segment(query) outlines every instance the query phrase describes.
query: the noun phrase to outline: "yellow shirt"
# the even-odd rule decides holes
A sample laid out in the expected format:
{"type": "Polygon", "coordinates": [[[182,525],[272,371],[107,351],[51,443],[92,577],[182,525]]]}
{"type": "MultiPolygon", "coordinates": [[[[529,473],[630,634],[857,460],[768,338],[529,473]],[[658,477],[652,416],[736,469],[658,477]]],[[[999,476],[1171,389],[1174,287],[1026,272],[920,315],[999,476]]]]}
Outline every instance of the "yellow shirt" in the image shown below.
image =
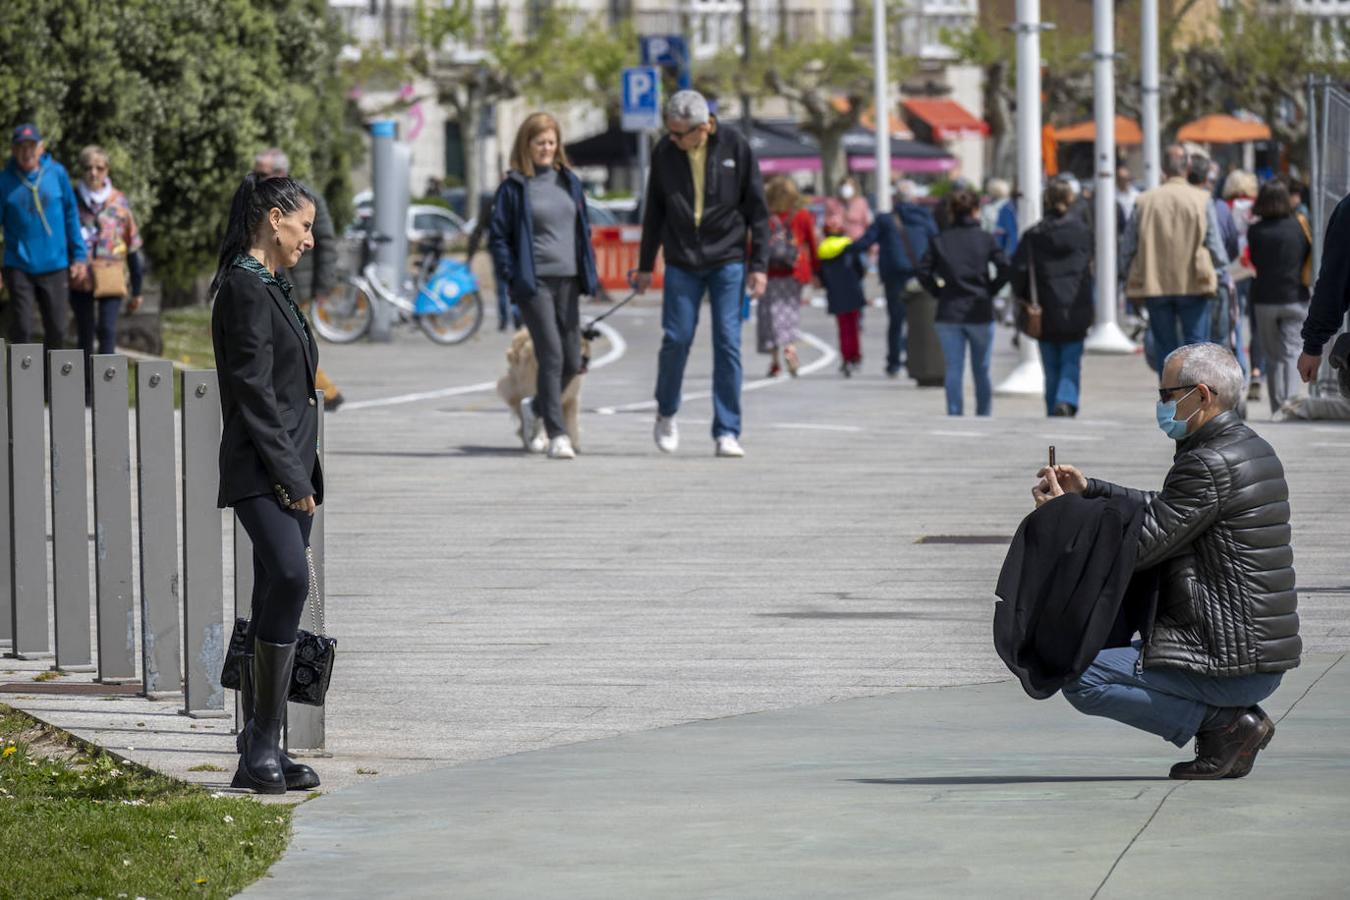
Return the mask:
{"type": "Polygon", "coordinates": [[[704,209],[705,182],[707,147],[706,139],[703,144],[696,149],[686,151],[691,168],[694,192],[694,226],[699,226],[704,209]]]}

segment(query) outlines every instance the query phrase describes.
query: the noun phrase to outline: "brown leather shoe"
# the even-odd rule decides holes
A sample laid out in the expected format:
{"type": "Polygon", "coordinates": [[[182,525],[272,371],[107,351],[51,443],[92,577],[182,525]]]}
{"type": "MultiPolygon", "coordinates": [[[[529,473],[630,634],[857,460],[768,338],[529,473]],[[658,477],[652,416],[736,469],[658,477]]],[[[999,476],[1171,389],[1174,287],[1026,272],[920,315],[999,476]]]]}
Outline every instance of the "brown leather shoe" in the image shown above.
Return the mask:
{"type": "Polygon", "coordinates": [[[1196,737],[1196,757],[1193,761],[1175,764],[1170,771],[1170,779],[1213,780],[1225,778],[1242,762],[1250,772],[1255,755],[1270,734],[1267,721],[1249,711],[1245,711],[1226,726],[1200,732],[1196,737]]]}
{"type": "Polygon", "coordinates": [[[1240,758],[1226,777],[1231,778],[1240,778],[1249,774],[1254,764],[1254,760],[1257,752],[1266,748],[1272,740],[1275,730],[1275,725],[1269,716],[1258,704],[1247,710],[1261,720],[1266,729],[1265,736],[1256,750],[1248,757],[1240,758]]]}

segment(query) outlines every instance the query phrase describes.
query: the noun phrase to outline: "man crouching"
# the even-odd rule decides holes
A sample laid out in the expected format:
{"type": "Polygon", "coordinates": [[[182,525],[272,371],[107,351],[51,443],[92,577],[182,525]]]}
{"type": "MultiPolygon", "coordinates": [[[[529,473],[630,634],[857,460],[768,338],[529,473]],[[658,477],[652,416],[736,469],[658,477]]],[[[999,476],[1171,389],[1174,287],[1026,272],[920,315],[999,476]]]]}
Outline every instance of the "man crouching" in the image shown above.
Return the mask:
{"type": "Polygon", "coordinates": [[[1299,665],[1302,643],[1299,637],[1287,486],[1282,466],[1272,447],[1241,420],[1235,410],[1243,384],[1243,374],[1232,353],[1214,343],[1184,346],[1167,356],[1160,383],[1157,419],[1162,432],[1177,442],[1174,461],[1159,493],[1147,493],[1084,477],[1074,466],[1044,468],[1033,492],[1037,507],[1069,491],[1088,498],[1130,495],[1146,504],[1135,572],[1159,567],[1157,612],[1151,626],[1133,646],[1103,650],[1081,676],[1062,689],[1069,702],[1082,713],[1107,717],[1158,735],[1182,747],[1195,736],[1197,758],[1171,767],[1173,779],[1243,778],[1274,733],[1274,723],[1257,704],[1275,691],[1285,671],[1299,665]]]}

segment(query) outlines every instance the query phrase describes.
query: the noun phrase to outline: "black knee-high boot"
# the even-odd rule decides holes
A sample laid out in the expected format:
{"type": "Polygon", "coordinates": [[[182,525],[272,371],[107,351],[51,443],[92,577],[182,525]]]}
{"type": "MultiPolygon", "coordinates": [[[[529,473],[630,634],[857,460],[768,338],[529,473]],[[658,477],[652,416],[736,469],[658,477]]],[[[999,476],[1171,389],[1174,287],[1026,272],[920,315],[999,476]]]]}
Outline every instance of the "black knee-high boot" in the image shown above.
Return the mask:
{"type": "MultiPolygon", "coordinates": [[[[281,765],[288,790],[309,790],[319,787],[321,783],[319,776],[311,767],[293,760],[286,753],[283,740],[280,751],[281,765]]],[[[252,655],[245,657],[241,665],[240,678],[240,699],[243,711],[243,724],[236,738],[236,751],[242,754],[244,749],[244,735],[254,715],[253,682],[252,671],[252,655]]]]}
{"type": "Polygon", "coordinates": [[[253,664],[253,717],[243,732],[243,748],[238,768],[232,782],[232,787],[247,788],[266,794],[284,794],[287,788],[281,762],[281,742],[290,677],[296,647],[295,643],[277,644],[255,638],[253,664]]]}

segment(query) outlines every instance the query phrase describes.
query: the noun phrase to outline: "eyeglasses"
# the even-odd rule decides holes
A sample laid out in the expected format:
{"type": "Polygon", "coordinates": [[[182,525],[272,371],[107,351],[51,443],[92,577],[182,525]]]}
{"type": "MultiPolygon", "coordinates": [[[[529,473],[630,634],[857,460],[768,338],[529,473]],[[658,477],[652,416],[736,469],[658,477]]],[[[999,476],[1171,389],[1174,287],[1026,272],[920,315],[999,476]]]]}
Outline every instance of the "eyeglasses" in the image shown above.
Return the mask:
{"type": "Polygon", "coordinates": [[[699,125],[681,132],[667,127],[667,133],[674,141],[679,142],[690,135],[698,131],[703,126],[699,125]]]}
{"type": "Polygon", "coordinates": [[[1187,384],[1170,387],[1160,387],[1158,390],[1160,401],[1166,402],[1170,399],[1171,395],[1178,391],[1197,388],[1201,384],[1187,384]]]}

